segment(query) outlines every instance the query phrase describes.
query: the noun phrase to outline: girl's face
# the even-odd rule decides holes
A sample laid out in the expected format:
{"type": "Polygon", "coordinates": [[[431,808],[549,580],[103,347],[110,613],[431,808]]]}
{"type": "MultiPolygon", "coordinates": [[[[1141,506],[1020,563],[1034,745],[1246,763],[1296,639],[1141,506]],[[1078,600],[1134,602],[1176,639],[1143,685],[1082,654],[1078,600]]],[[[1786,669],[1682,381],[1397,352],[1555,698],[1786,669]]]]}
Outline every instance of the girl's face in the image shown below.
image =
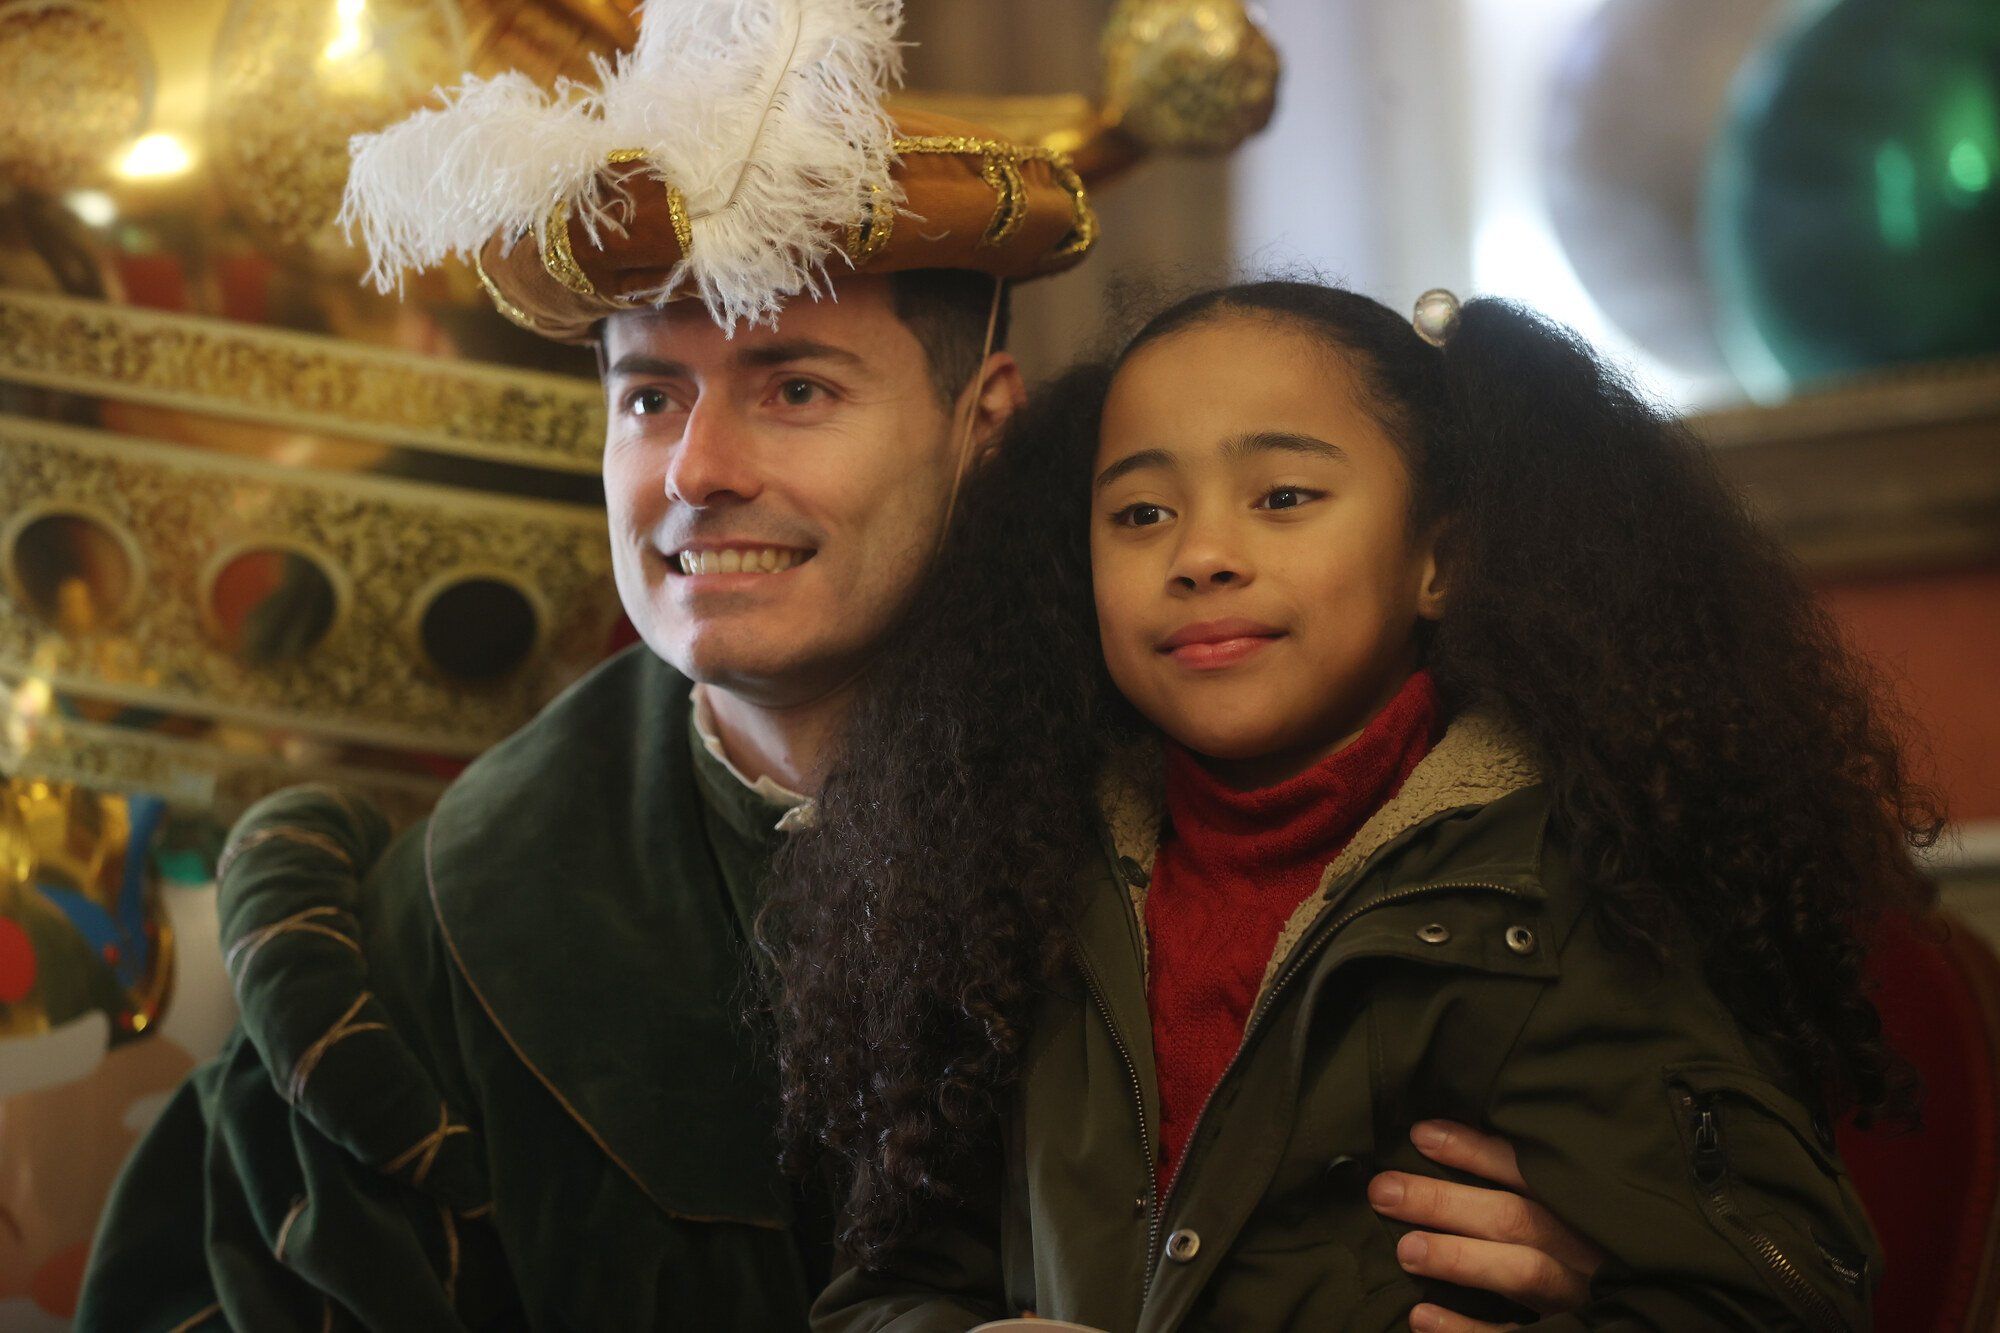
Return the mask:
{"type": "Polygon", "coordinates": [[[1106,663],[1125,697],[1165,733],[1246,785],[1263,785],[1301,770],[1353,737],[1416,669],[1418,623],[1442,614],[1434,534],[1410,532],[1411,481],[1398,449],[1366,408],[1350,355],[1279,318],[1225,314],[1146,345],[1119,368],[1106,403],[1095,467],[1091,545],[1095,598],[1106,663]]]}

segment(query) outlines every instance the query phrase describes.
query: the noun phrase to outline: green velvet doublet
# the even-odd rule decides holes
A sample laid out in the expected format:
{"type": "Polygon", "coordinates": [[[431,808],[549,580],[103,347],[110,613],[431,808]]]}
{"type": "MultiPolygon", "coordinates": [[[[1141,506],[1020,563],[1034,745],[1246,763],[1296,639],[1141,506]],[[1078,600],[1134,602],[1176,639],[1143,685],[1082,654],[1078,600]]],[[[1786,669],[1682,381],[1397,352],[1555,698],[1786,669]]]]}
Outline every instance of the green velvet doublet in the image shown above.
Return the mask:
{"type": "Polygon", "coordinates": [[[780,811],[737,783],[691,734],[689,683],[640,646],[608,662],[466,771],[426,821],[390,841],[373,811],[325,788],[280,793],[244,816],[221,873],[223,934],[244,1017],[219,1058],[193,1073],[142,1142],[116,1189],[93,1251],[78,1322],[84,1330],[494,1329],[800,1329],[826,1266],[825,1208],[804,1202],[775,1165],[773,1074],[756,1024],[749,934],[780,811]]]}

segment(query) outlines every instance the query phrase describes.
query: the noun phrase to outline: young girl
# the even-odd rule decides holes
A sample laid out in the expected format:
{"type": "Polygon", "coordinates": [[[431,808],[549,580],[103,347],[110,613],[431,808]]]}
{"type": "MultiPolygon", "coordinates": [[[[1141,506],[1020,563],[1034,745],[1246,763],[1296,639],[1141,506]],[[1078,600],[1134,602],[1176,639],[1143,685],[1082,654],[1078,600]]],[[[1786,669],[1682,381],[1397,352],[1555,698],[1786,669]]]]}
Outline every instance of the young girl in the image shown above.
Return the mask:
{"type": "Polygon", "coordinates": [[[1867,682],[1774,543],[1751,525],[1698,446],[1560,329],[1505,303],[1478,300],[1428,338],[1379,303],[1318,285],[1272,281],[1205,293],[1160,313],[1106,369],[1077,370],[1043,396],[967,490],[957,528],[896,652],[876,669],[812,832],[790,846],[766,927],[784,988],[777,1011],[785,1122],[796,1152],[830,1151],[848,1181],[842,1244],[856,1266],[817,1307],[826,1329],[956,1330],[1027,1310],[1114,1331],[1436,1328],[1469,1294],[1409,1274],[1366,1186],[1379,1169],[1426,1170],[1411,1138],[1438,1117],[1481,1125],[1512,1141],[1533,1194],[1606,1255],[1583,1308],[1539,1327],[1863,1329],[1878,1272],[1870,1226],[1833,1150],[1828,1114],[1905,1111],[1910,1091],[1861,986],[1862,932],[1872,914],[1927,901],[1907,849],[1936,836],[1938,813],[1910,781],[1867,682]]]}

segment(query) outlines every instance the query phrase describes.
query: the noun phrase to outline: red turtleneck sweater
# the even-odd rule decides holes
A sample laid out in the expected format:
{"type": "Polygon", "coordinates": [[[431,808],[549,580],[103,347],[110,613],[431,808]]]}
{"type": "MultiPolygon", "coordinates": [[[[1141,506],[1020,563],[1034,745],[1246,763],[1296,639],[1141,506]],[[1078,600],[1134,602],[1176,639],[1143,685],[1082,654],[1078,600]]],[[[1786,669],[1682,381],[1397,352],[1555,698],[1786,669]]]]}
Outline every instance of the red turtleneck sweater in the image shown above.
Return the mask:
{"type": "Polygon", "coordinates": [[[1316,888],[1325,867],[1378,808],[1392,797],[1433,745],[1441,705],[1429,674],[1417,672],[1351,743],[1296,777],[1261,790],[1238,791],[1221,784],[1194,755],[1171,742],[1167,747],[1165,795],[1170,826],[1158,853],[1145,908],[1150,954],[1149,997],[1163,1113],[1163,1158],[1158,1173],[1162,1194],[1174,1176],[1201,1109],[1239,1047],[1273,948],[1286,921],[1316,888]]]}

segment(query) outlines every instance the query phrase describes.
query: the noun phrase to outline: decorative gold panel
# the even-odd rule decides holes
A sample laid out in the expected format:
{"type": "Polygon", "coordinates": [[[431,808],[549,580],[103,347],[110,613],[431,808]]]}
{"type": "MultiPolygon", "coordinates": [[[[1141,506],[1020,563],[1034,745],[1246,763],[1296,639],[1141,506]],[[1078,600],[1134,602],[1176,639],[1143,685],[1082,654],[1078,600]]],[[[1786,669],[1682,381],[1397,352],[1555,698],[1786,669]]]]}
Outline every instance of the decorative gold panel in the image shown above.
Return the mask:
{"type": "Polygon", "coordinates": [[[12,536],[24,520],[50,511],[84,513],[134,545],[147,590],[120,622],[90,632],[57,633],[23,604],[14,578],[0,592],[0,672],[44,679],[59,690],[329,738],[449,754],[474,754],[532,715],[552,684],[600,656],[608,631],[609,550],[601,512],[363,476],[327,476],[36,420],[0,416],[0,491],[20,507],[0,542],[0,571],[12,557],[12,536]],[[317,554],[337,585],[338,606],[332,627],[312,651],[260,667],[221,652],[203,630],[204,573],[215,570],[218,555],[267,539],[317,554]],[[538,613],[539,639],[526,666],[498,680],[469,685],[429,668],[416,642],[425,600],[458,576],[503,578],[518,587],[538,613]]]}
{"type": "Polygon", "coordinates": [[[309,430],[372,437],[453,454],[590,474],[599,470],[604,427],[601,389],[591,381],[464,361],[420,357],[382,347],[204,317],[148,311],[77,298],[0,289],[0,379],[309,430]]]}
{"type": "MultiPolygon", "coordinates": [[[[31,774],[50,781],[75,783],[95,790],[157,795],[171,806],[230,819],[264,795],[303,782],[319,782],[358,792],[374,801],[396,825],[409,823],[425,814],[446,785],[442,778],[311,759],[292,751],[249,750],[206,740],[47,715],[37,718],[16,718],[0,728],[0,772],[31,774]]],[[[35,689],[31,683],[0,677],[0,695],[16,695],[35,689]]]]}

